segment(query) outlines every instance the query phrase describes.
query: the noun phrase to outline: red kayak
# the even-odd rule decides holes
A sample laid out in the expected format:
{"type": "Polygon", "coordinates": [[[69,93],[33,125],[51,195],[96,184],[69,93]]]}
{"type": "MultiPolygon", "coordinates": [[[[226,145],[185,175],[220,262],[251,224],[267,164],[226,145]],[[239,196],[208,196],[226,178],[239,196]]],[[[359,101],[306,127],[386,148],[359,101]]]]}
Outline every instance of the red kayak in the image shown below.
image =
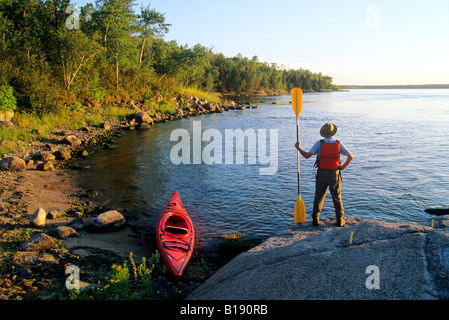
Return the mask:
{"type": "Polygon", "coordinates": [[[194,241],[195,236],[193,224],[188,214],[183,206],[179,197],[178,192],[175,191],[171,199],[161,215],[156,228],[157,242],[158,249],[165,264],[169,271],[176,277],[180,277],[187,265],[193,253],[194,241]]]}

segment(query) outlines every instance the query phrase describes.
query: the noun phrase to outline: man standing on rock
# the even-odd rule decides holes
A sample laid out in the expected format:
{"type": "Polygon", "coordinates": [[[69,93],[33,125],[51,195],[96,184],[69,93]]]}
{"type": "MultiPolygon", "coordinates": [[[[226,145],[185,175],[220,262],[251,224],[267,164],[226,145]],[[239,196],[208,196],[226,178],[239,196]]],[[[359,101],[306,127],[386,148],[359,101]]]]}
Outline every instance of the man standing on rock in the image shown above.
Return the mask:
{"type": "Polygon", "coordinates": [[[331,123],[327,123],[320,129],[320,135],[325,138],[319,141],[307,152],[300,148],[300,142],[296,143],[296,147],[304,158],[308,159],[314,155],[317,155],[316,165],[318,168],[316,179],[316,189],[312,216],[313,220],[313,226],[319,226],[319,218],[326,195],[328,187],[331,193],[336,213],[337,222],[337,226],[341,227],[345,225],[344,215],[344,211],[341,194],[341,172],[351,163],[354,158],[352,154],[345,147],[340,141],[332,139],[338,130],[337,126],[331,123]],[[347,158],[345,163],[341,166],[340,154],[345,155],[347,158]]]}

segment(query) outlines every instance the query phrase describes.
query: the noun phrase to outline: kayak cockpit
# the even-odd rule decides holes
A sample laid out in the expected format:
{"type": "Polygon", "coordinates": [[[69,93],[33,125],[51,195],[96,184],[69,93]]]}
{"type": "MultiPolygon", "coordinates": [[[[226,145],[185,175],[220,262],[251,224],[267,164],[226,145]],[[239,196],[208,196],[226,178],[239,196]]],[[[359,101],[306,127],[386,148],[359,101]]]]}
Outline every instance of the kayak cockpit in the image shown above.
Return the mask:
{"type": "Polygon", "coordinates": [[[175,215],[171,215],[166,221],[164,231],[175,235],[185,235],[189,234],[189,231],[188,226],[185,219],[184,219],[179,216],[175,215]]]}
{"type": "Polygon", "coordinates": [[[172,226],[166,226],[165,229],[166,232],[177,235],[185,235],[189,232],[187,228],[172,226]]]}

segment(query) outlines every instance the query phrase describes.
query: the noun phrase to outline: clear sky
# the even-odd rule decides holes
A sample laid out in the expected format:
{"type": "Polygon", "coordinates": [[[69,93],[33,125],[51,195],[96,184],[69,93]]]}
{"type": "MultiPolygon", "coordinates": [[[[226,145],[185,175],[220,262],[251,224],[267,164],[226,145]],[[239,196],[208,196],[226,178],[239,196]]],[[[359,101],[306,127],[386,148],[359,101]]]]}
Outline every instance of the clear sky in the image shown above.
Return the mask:
{"type": "MultiPolygon", "coordinates": [[[[140,4],[149,5],[166,16],[166,22],[171,24],[170,32],[165,36],[165,40],[176,40],[178,44],[192,46],[198,43],[231,58],[239,53],[249,58],[257,55],[261,62],[275,63],[286,68],[298,69],[302,68],[332,76],[335,84],[449,84],[449,0],[314,0],[228,0],[224,1],[208,0],[153,0],[149,1],[137,0],[136,13],[140,11],[140,4]]],[[[82,6],[95,0],[71,0],[75,5],[82,6]]]]}

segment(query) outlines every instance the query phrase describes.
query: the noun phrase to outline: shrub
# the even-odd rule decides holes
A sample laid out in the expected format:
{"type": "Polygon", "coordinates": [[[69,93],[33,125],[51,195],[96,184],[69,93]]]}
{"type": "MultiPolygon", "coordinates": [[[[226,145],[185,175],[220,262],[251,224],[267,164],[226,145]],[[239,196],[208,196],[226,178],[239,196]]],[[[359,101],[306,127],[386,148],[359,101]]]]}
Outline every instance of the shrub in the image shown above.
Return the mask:
{"type": "Polygon", "coordinates": [[[17,102],[15,97],[13,93],[13,89],[11,86],[7,85],[3,85],[1,86],[0,87],[0,111],[13,111],[17,109],[17,102]]]}
{"type": "MultiPolygon", "coordinates": [[[[88,292],[83,292],[75,291],[69,292],[68,298],[79,300],[120,300],[153,299],[158,298],[152,290],[155,285],[153,273],[154,271],[160,276],[168,272],[161,259],[160,254],[156,251],[148,260],[142,257],[142,262],[139,266],[134,262],[132,252],[130,252],[129,261],[124,261],[122,265],[112,264],[110,277],[106,277],[104,281],[99,282],[97,287],[88,292]]],[[[178,290],[172,294],[178,293],[178,290]]]]}

